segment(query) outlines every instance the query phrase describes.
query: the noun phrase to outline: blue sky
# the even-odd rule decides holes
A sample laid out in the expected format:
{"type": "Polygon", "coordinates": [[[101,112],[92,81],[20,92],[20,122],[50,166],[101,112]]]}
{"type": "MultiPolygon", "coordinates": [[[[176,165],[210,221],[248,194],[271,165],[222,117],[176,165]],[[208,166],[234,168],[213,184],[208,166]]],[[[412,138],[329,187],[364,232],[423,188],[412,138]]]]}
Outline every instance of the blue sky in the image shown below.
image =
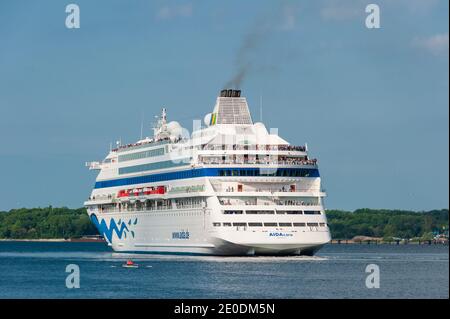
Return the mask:
{"type": "Polygon", "coordinates": [[[279,134],[293,144],[308,144],[312,155],[318,157],[329,208],[353,209],[365,207],[424,210],[449,207],[449,181],[448,0],[376,0],[264,1],[123,1],[116,0],[74,1],[81,10],[81,29],[65,28],[67,1],[43,1],[4,0],[0,4],[0,209],[53,205],[58,206],[80,207],[93,186],[95,175],[84,167],[84,161],[103,159],[109,148],[109,143],[121,138],[125,142],[133,142],[139,137],[142,113],[149,129],[153,117],[163,105],[168,108],[169,119],[178,120],[188,128],[192,128],[192,118],[200,119],[213,108],[217,93],[234,74],[240,63],[251,63],[242,86],[255,118],[259,119],[259,100],[263,95],[263,119],[268,127],[279,128],[279,134]],[[365,5],[376,2],[381,8],[381,29],[365,28],[365,5]]]}

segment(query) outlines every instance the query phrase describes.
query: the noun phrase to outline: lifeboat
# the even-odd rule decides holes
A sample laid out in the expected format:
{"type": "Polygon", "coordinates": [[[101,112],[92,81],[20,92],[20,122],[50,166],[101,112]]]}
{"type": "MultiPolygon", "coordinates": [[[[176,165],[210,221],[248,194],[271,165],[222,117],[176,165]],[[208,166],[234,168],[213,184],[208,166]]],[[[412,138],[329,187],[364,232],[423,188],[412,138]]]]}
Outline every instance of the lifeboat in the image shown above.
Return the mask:
{"type": "Polygon", "coordinates": [[[131,196],[148,195],[164,195],[166,192],[166,187],[164,186],[158,186],[154,187],[150,187],[140,188],[131,189],[119,190],[118,194],[118,198],[126,198],[131,196]]]}
{"type": "Polygon", "coordinates": [[[136,268],[140,267],[131,260],[127,260],[125,264],[122,265],[122,267],[127,268],[136,268]]]}

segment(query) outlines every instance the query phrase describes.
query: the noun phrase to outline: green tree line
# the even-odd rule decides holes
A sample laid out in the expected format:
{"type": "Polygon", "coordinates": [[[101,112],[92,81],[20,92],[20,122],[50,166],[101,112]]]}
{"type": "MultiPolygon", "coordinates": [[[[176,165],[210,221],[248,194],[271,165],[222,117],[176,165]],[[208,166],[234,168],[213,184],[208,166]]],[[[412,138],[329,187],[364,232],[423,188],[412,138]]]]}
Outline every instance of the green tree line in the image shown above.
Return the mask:
{"type": "Polygon", "coordinates": [[[0,212],[0,238],[7,239],[45,239],[81,237],[79,236],[99,234],[91,222],[88,216],[85,208],[71,209],[65,207],[57,208],[49,207],[42,208],[34,208],[28,209],[24,208],[11,210],[7,212],[0,212]]]}
{"type": "Polygon", "coordinates": [[[442,232],[444,226],[448,231],[449,217],[449,210],[447,209],[420,212],[397,210],[373,209],[359,209],[352,212],[336,210],[328,210],[327,215],[329,227],[333,238],[338,239],[351,239],[356,236],[361,236],[378,237],[386,239],[397,238],[407,238],[405,239],[418,238],[431,239],[432,233],[436,231],[442,232]]]}
{"type": "MultiPolygon", "coordinates": [[[[433,231],[442,230],[444,226],[448,230],[449,216],[449,209],[422,212],[391,210],[358,209],[352,212],[337,210],[327,210],[328,223],[334,239],[350,239],[356,236],[364,236],[388,238],[396,237],[405,238],[429,237],[433,231]]],[[[85,208],[71,209],[65,207],[55,208],[51,207],[14,209],[7,212],[0,212],[0,239],[36,239],[69,238],[99,234],[88,218],[85,208]]]]}

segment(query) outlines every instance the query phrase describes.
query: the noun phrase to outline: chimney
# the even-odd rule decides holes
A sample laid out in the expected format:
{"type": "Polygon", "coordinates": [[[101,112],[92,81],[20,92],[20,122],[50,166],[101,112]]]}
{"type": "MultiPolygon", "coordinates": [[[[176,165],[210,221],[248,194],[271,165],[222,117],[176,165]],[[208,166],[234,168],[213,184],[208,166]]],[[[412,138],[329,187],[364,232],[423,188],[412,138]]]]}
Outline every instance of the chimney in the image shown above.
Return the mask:
{"type": "Polygon", "coordinates": [[[240,97],[241,95],[241,90],[225,89],[224,89],[220,91],[220,97],[240,97]]]}

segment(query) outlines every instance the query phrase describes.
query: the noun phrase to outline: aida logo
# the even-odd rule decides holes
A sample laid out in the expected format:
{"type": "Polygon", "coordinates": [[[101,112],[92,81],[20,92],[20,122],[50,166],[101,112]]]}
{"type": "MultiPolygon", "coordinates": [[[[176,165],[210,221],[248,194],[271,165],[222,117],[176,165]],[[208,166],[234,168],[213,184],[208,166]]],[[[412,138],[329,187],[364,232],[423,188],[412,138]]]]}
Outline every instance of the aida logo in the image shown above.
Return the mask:
{"type": "Polygon", "coordinates": [[[96,215],[94,213],[89,217],[99,231],[110,244],[112,241],[112,237],[114,232],[119,239],[126,239],[128,234],[135,238],[135,232],[131,229],[137,224],[138,220],[136,217],[134,220],[130,219],[126,222],[120,219],[117,223],[114,218],[111,218],[108,225],[105,219],[99,221],[96,215]]]}
{"type": "Polygon", "coordinates": [[[179,232],[172,232],[172,239],[189,239],[190,233],[189,235],[189,231],[181,231],[179,232]]]}
{"type": "Polygon", "coordinates": [[[271,232],[270,234],[269,232],[269,237],[291,237],[294,235],[290,233],[275,232],[271,232]]]}

